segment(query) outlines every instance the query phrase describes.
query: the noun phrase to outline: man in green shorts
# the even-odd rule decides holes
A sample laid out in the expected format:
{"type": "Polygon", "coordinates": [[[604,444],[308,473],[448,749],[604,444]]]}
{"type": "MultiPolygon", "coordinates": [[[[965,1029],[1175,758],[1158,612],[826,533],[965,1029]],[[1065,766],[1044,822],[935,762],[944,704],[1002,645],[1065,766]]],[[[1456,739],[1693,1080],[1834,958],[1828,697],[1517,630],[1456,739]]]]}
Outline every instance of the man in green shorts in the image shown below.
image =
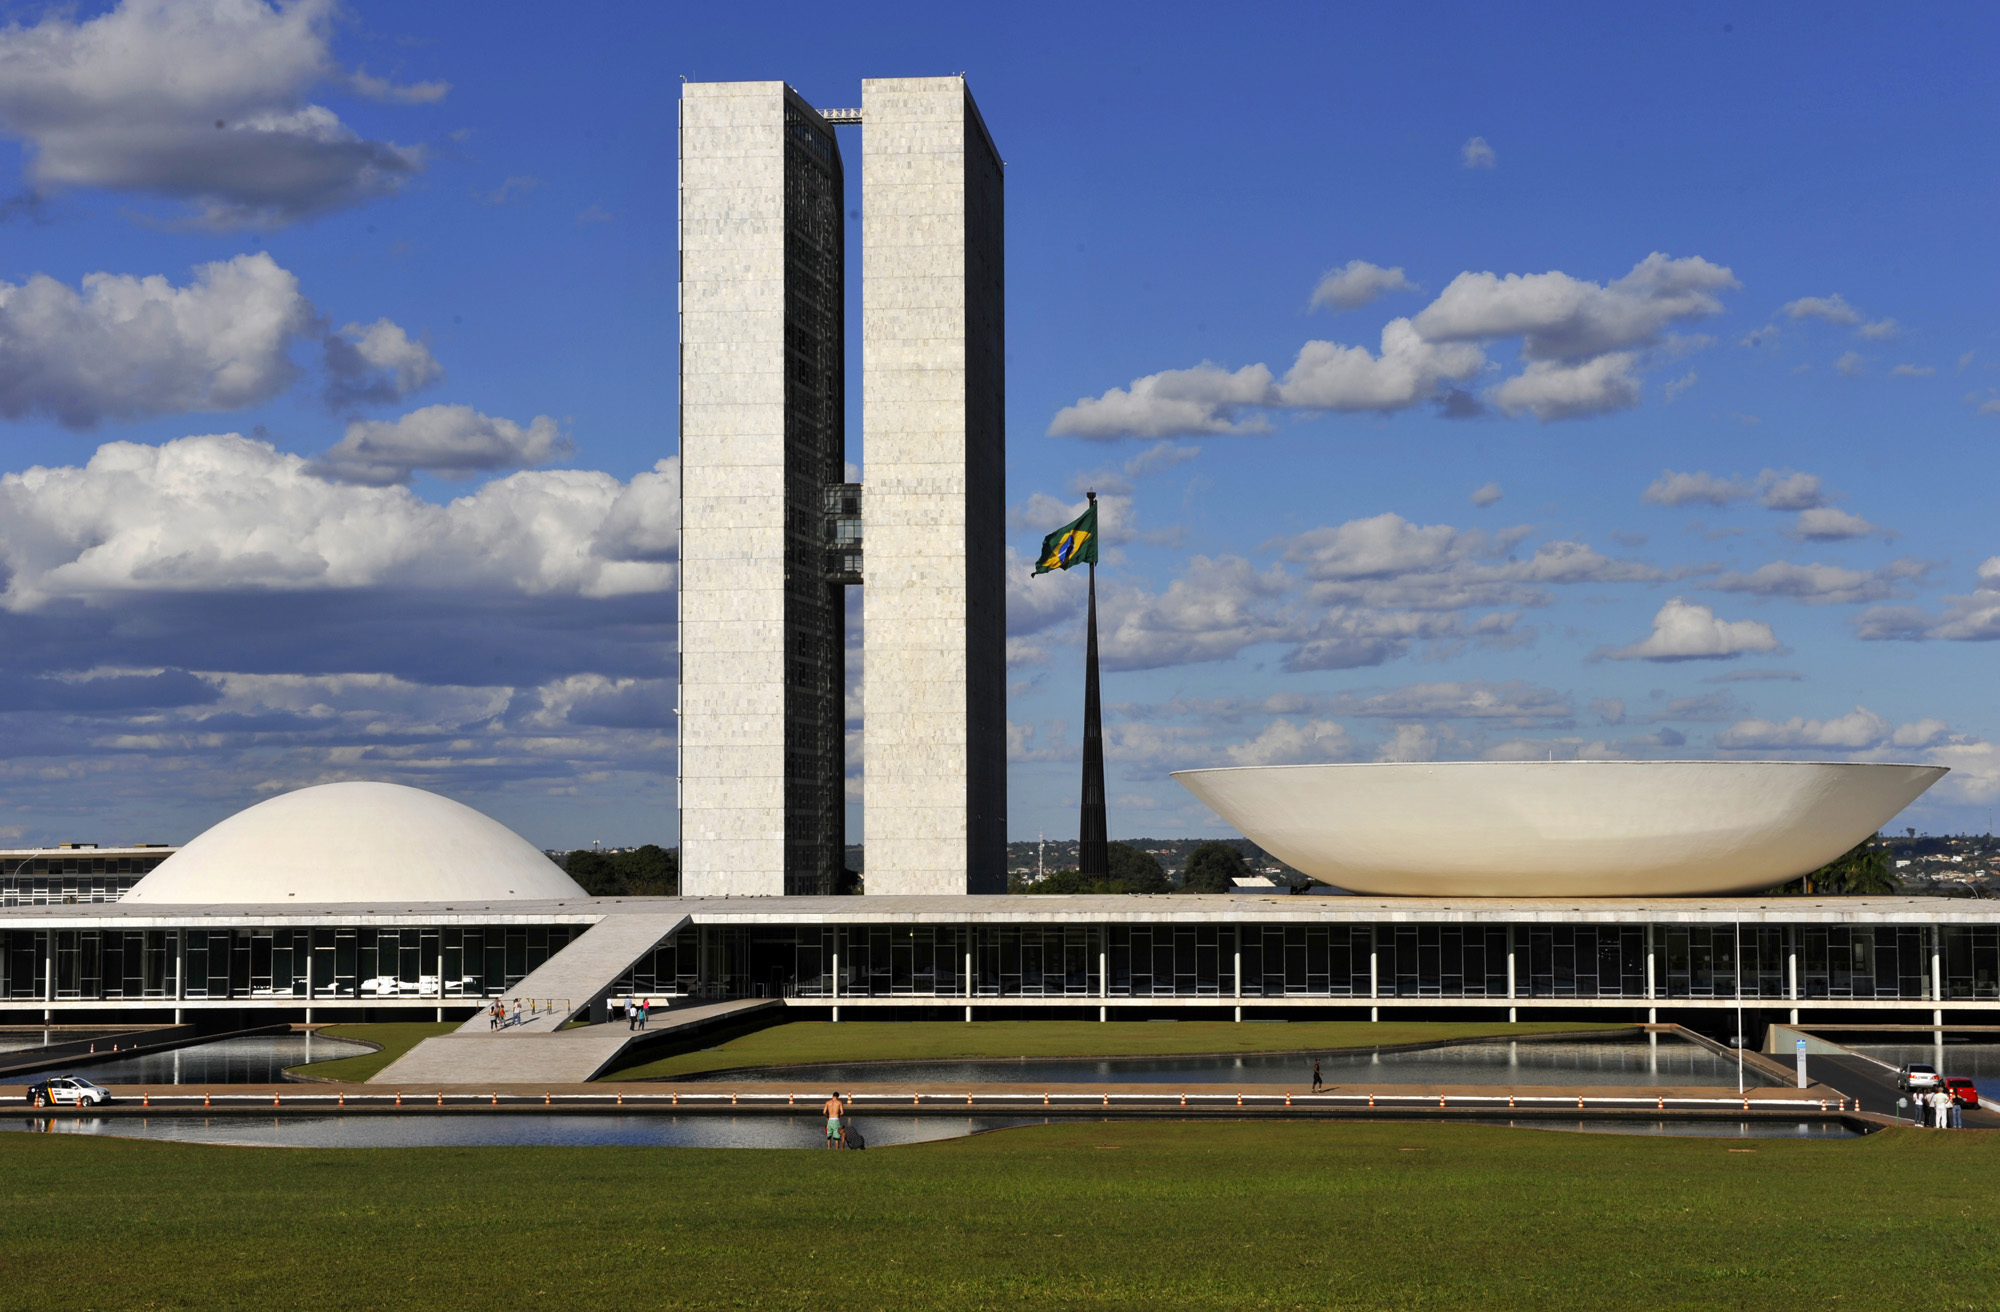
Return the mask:
{"type": "Polygon", "coordinates": [[[826,1120],[826,1146],[830,1148],[844,1147],[843,1119],[844,1105],[836,1090],[822,1107],[826,1120]]]}

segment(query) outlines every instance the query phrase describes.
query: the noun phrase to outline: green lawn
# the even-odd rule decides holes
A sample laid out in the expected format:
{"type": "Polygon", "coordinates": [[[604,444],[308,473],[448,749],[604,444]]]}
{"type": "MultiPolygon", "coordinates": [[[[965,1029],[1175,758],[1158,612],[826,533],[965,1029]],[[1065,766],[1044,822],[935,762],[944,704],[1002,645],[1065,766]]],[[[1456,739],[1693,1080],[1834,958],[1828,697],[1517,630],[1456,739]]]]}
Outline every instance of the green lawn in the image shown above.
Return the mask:
{"type": "Polygon", "coordinates": [[[2000,1229],[1990,1201],[2000,1174],[2000,1133],[1897,1130],[1850,1142],[1708,1140],[1585,1135],[1458,1125],[1147,1123],[1057,1125],[865,1153],[627,1148],[322,1150],[238,1149],[0,1133],[0,1304],[10,1307],[224,1309],[533,1308],[1026,1309],[1437,1309],[1605,1309],[1992,1308],[2000,1303],[2000,1229]]]}
{"type": "Polygon", "coordinates": [[[1029,1021],[1025,1022],[796,1022],[767,1027],[699,1051],[683,1052],[622,1069],[604,1077],[610,1080],[664,1080],[701,1072],[748,1067],[852,1061],[1084,1056],[1140,1056],[1278,1051],[1308,1052],[1489,1036],[1515,1036],[1591,1030],[1630,1029],[1630,1025],[1554,1022],[1503,1023],[1349,1022],[1245,1024],[1222,1021],[1142,1022],[1029,1021]]]}
{"type": "Polygon", "coordinates": [[[453,1032],[462,1021],[328,1025],[317,1032],[328,1037],[358,1039],[382,1045],[380,1051],[327,1062],[317,1062],[288,1069],[320,1079],[361,1082],[367,1080],[424,1039],[453,1032]]]}

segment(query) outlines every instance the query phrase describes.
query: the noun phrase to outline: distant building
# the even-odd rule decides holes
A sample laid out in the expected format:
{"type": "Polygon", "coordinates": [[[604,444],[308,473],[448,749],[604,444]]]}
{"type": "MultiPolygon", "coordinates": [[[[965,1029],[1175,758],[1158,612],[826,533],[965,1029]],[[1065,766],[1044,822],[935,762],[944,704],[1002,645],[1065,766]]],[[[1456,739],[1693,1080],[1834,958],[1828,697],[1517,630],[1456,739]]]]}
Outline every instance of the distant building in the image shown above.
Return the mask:
{"type": "Polygon", "coordinates": [[[48,848],[0,849],[0,906],[114,902],[139,880],[179,849],[159,844],[139,844],[117,847],[101,847],[95,844],[74,843],[48,848]]]}

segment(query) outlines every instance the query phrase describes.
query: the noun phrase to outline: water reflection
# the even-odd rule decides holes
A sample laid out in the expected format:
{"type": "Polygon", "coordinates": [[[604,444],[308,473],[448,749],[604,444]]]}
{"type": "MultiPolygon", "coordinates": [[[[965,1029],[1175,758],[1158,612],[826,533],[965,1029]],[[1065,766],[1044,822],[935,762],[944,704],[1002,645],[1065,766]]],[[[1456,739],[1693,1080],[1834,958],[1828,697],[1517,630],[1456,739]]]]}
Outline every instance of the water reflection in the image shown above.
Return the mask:
{"type": "Polygon", "coordinates": [[[282,1083],[286,1079],[283,1068],[360,1055],[374,1050],[364,1044],[306,1034],[287,1036],[258,1036],[227,1039],[154,1054],[77,1063],[77,1072],[101,1084],[196,1084],[205,1085],[282,1083]]]}
{"type": "Polygon", "coordinates": [[[126,1044],[144,1042],[146,1037],[144,1031],[53,1027],[9,1027],[0,1028],[0,1053],[21,1051],[33,1048],[101,1040],[126,1044]]]}
{"type": "MultiPolygon", "coordinates": [[[[498,1146],[824,1149],[823,1123],[817,1116],[702,1116],[576,1115],[506,1112],[459,1116],[376,1115],[372,1116],[214,1117],[39,1116],[0,1120],[0,1131],[97,1135],[231,1146],[381,1148],[498,1146]]],[[[1469,1123],[1519,1128],[1589,1133],[1720,1138],[1852,1138],[1858,1133],[1837,1121],[1600,1120],[1554,1121],[1492,1118],[1469,1123]]],[[[874,1148],[958,1138],[985,1131],[1077,1121],[1112,1123],[1104,1117],[1046,1118],[862,1116],[853,1122],[874,1148]]]]}
{"type": "MultiPolygon", "coordinates": [[[[1737,1086],[1737,1061],[1676,1035],[1590,1040],[1530,1041],[1483,1039],[1409,1052],[1358,1051],[1210,1057],[978,1060],[827,1064],[688,1076],[689,1080],[771,1079],[806,1087],[864,1083],[1010,1083],[1263,1084],[1302,1088],[1309,1084],[1312,1062],[1317,1056],[1327,1085],[1663,1086],[1737,1086]]],[[[1743,1071],[1745,1088],[1771,1084],[1752,1070],[1743,1071]]]]}
{"type": "MultiPolygon", "coordinates": [[[[225,1145],[268,1147],[621,1146],[824,1149],[824,1121],[816,1116],[710,1116],[578,1115],[502,1112],[459,1116],[148,1117],[52,1116],[0,1121],[0,1128],[33,1132],[103,1135],[225,1145]]],[[[961,1137],[984,1130],[1036,1123],[1022,1118],[865,1116],[852,1120],[872,1148],[961,1137]]]]}

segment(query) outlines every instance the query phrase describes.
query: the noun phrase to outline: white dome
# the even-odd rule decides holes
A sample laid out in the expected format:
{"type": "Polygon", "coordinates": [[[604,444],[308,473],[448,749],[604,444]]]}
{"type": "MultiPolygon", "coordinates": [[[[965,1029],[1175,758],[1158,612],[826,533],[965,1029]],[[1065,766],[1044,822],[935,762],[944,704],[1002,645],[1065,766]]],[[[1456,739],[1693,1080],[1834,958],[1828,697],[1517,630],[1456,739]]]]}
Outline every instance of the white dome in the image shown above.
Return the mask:
{"type": "Polygon", "coordinates": [[[416,788],[381,782],[343,782],[305,788],[260,802],[209,828],[137,882],[121,901],[181,905],[222,904],[475,902],[583,898],[589,896],[543,853],[500,823],[453,800],[416,788]]]}

